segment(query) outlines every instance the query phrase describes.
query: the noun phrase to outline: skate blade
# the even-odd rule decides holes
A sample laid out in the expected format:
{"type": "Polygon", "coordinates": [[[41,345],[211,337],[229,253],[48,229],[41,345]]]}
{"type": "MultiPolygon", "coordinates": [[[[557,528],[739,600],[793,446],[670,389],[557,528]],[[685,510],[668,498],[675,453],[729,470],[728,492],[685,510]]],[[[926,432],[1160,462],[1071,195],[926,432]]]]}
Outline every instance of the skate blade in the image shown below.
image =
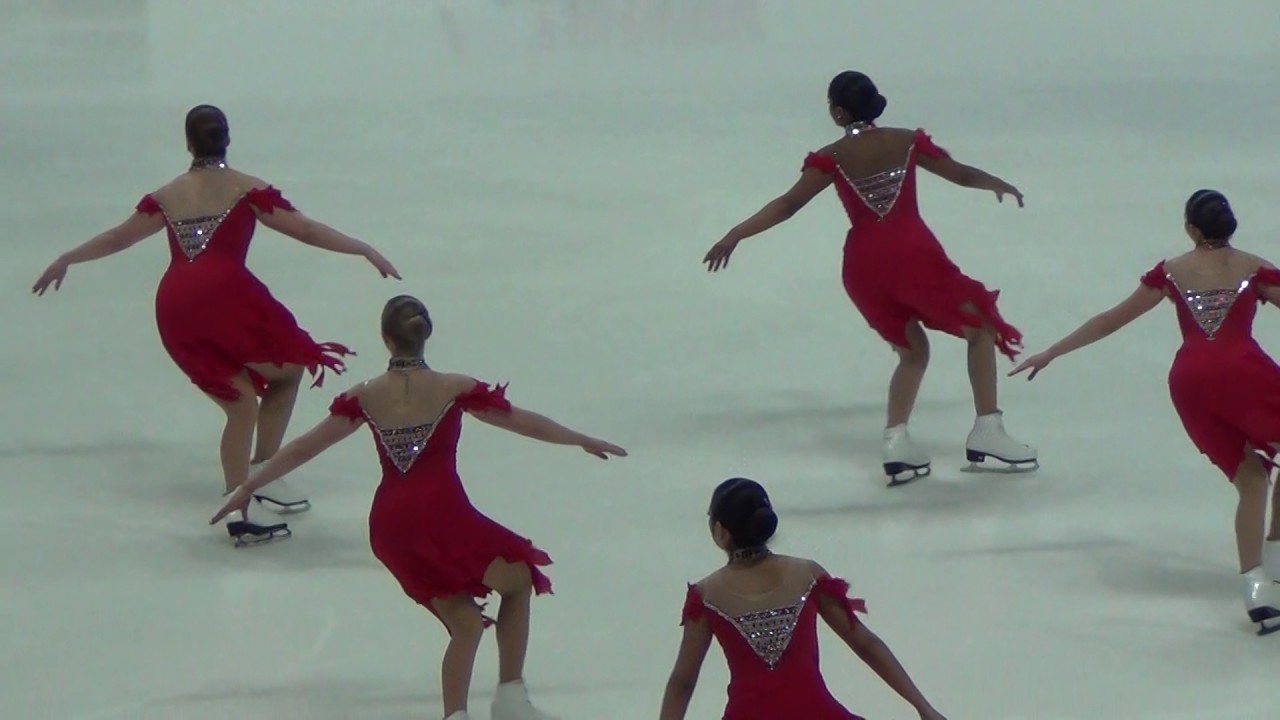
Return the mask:
{"type": "Polygon", "coordinates": [[[292,503],[283,503],[264,495],[255,495],[254,498],[259,504],[263,508],[279,515],[288,515],[297,514],[309,511],[311,507],[309,500],[303,500],[292,503]]]}
{"type": "Polygon", "coordinates": [[[1026,460],[1010,460],[986,453],[966,449],[966,458],[970,464],[961,470],[965,472],[976,473],[1016,474],[1032,472],[1039,469],[1038,459],[1026,460]],[[985,464],[989,461],[993,461],[1004,464],[1000,465],[985,464]]]}
{"type": "Polygon", "coordinates": [[[926,477],[931,474],[931,465],[915,466],[900,462],[884,463],[883,469],[888,479],[887,487],[896,487],[908,484],[919,478],[926,477]]]}
{"type": "Polygon", "coordinates": [[[291,531],[286,524],[280,524],[265,526],[247,522],[234,522],[227,525],[228,533],[233,540],[236,548],[252,547],[271,543],[291,537],[291,531]]]}

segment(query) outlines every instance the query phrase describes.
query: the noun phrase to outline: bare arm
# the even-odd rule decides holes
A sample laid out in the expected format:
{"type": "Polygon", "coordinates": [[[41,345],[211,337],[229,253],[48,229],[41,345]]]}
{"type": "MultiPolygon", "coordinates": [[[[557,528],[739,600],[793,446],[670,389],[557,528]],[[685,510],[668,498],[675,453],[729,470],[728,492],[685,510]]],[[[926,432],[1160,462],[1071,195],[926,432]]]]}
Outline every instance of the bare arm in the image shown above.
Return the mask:
{"type": "Polygon", "coordinates": [[[391,263],[369,244],[351,237],[329,226],[312,219],[297,211],[277,207],[270,211],[255,210],[256,217],[269,228],[305,244],[321,249],[343,254],[358,255],[366,259],[385,277],[400,279],[399,273],[391,263]]]}
{"type": "Polygon", "coordinates": [[[328,251],[344,254],[367,256],[373,248],[366,243],[351,237],[300,212],[276,208],[268,212],[255,210],[258,220],[271,229],[305,244],[328,251]]]}
{"type": "Polygon", "coordinates": [[[822,594],[819,598],[819,611],[825,622],[850,648],[871,669],[892,689],[921,714],[936,712],[889,648],[880,638],[863,624],[852,619],[844,606],[835,599],[822,594]]]}
{"type": "Polygon", "coordinates": [[[711,644],[712,636],[707,620],[703,618],[686,624],[675,664],[668,680],[661,705],[660,720],[684,720],[697,684],[703,662],[711,644]]]}
{"type": "Polygon", "coordinates": [[[101,233],[60,257],[59,261],[67,265],[77,264],[95,260],[120,252],[164,229],[165,223],[163,216],[158,213],[151,214],[136,212],[120,224],[106,231],[101,233]]]}
{"type": "Polygon", "coordinates": [[[997,194],[1000,199],[1005,193],[1017,197],[1020,207],[1023,203],[1022,195],[1015,187],[1003,180],[978,168],[961,163],[948,156],[936,157],[920,153],[917,158],[918,165],[928,171],[952,183],[962,187],[990,191],[997,194]]]}
{"type": "Polygon", "coordinates": [[[1142,284],[1125,300],[1088,320],[1077,329],[1050,347],[1046,352],[1053,358],[1057,358],[1092,344],[1109,336],[1132,322],[1158,305],[1165,297],[1164,291],[1142,284]]]}
{"type": "Polygon", "coordinates": [[[33,286],[32,291],[42,296],[51,284],[59,290],[70,265],[92,261],[118,253],[165,228],[165,220],[160,213],[151,214],[136,212],[123,222],[111,229],[101,233],[56,259],[43,273],[33,286]]]}
{"type": "Polygon", "coordinates": [[[497,410],[483,410],[467,411],[472,415],[483,422],[520,435],[551,444],[574,446],[581,446],[591,440],[588,436],[568,428],[541,414],[513,406],[509,412],[497,410]]]}
{"type": "Polygon", "coordinates": [[[309,431],[286,445],[255,475],[237,488],[210,523],[215,524],[228,514],[242,507],[252,496],[254,492],[303,465],[334,445],[348,437],[365,423],[336,415],[331,414],[309,431]]]}
{"type": "Polygon", "coordinates": [[[735,227],[726,234],[724,240],[736,243],[764,232],[789,219],[801,210],[815,197],[831,184],[832,176],[816,168],[811,168],[804,171],[794,185],[786,192],[768,203],[752,216],[735,227]]]}

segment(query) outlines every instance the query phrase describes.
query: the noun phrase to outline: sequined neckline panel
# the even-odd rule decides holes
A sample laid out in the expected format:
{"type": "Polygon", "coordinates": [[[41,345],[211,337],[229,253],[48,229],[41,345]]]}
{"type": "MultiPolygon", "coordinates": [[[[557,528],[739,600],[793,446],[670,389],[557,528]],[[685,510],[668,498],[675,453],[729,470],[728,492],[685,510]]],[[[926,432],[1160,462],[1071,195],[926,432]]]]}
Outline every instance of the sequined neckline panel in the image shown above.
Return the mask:
{"type": "Polygon", "coordinates": [[[450,401],[434,420],[428,423],[404,427],[381,427],[370,418],[366,417],[378,436],[379,440],[391,461],[402,474],[407,474],[425,448],[440,420],[456,404],[450,401]]]}
{"type": "Polygon", "coordinates": [[[894,168],[866,177],[855,179],[850,178],[837,162],[837,168],[841,176],[865,204],[870,209],[882,220],[891,212],[899,198],[909,170],[914,152],[914,145],[908,152],[907,160],[902,166],[894,168]]]}
{"type": "Polygon", "coordinates": [[[206,250],[211,239],[220,226],[248,195],[248,191],[237,198],[232,204],[219,214],[176,220],[161,206],[162,213],[175,236],[180,249],[189,261],[193,261],[206,250]]]}
{"type": "Polygon", "coordinates": [[[795,603],[787,606],[752,612],[737,616],[729,616],[711,603],[703,604],[731,624],[740,634],[759,658],[772,670],[776,669],[792,640],[802,614],[817,583],[816,578],[795,603]]]}
{"type": "Polygon", "coordinates": [[[1242,293],[1250,286],[1252,277],[1243,280],[1236,289],[1181,290],[1172,274],[1166,274],[1167,280],[1182,299],[1197,324],[1211,341],[1214,338],[1242,293]]]}

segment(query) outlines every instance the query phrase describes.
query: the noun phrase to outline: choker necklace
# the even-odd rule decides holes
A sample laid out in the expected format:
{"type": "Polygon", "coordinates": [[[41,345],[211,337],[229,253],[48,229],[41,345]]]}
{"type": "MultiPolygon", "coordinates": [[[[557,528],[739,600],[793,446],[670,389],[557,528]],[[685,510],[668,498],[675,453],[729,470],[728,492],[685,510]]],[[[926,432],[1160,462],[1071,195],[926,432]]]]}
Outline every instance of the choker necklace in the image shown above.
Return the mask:
{"type": "Polygon", "coordinates": [[[428,365],[423,357],[394,357],[389,360],[388,370],[394,372],[403,372],[420,369],[427,369],[428,365]]]}
{"type": "Polygon", "coordinates": [[[772,552],[767,547],[761,546],[760,547],[736,549],[730,553],[729,562],[732,564],[752,564],[762,560],[772,555],[772,552]]]}
{"type": "Polygon", "coordinates": [[[858,121],[845,126],[845,134],[850,137],[859,135],[876,129],[876,126],[872,123],[858,121]]]}
{"type": "Polygon", "coordinates": [[[191,170],[208,169],[227,169],[227,164],[225,158],[207,157],[193,159],[190,168],[191,170]]]}

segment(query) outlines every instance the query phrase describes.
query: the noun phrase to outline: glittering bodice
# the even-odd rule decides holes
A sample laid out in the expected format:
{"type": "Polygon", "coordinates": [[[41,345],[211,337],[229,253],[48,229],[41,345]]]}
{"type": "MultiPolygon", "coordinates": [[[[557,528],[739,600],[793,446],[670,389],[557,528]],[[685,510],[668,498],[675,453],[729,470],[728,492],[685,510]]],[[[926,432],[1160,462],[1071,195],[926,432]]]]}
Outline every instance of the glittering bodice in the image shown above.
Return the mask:
{"type": "Polygon", "coordinates": [[[389,460],[403,474],[407,474],[417,459],[421,456],[441,418],[454,406],[450,402],[432,422],[402,427],[382,427],[370,421],[389,460]]]}
{"type": "Polygon", "coordinates": [[[758,658],[766,664],[770,670],[776,669],[794,637],[802,615],[811,597],[814,585],[812,583],[794,604],[732,616],[713,606],[707,605],[737,630],[758,658]]]}
{"type": "Polygon", "coordinates": [[[859,179],[852,179],[841,169],[841,175],[867,207],[882,219],[892,210],[900,195],[909,170],[905,165],[859,179]]]}
{"type": "MultiPolygon", "coordinates": [[[[1183,306],[1196,326],[1202,330],[1206,338],[1212,340],[1216,338],[1238,301],[1250,288],[1252,278],[1244,280],[1235,288],[1228,288],[1193,290],[1182,290],[1172,275],[1167,275],[1168,282],[1182,302],[1183,306]]],[[[1245,320],[1246,332],[1251,323],[1252,317],[1245,320]]]]}
{"type": "Polygon", "coordinates": [[[218,215],[179,220],[170,220],[169,223],[173,231],[180,249],[189,260],[194,261],[207,247],[210,240],[218,228],[230,213],[230,209],[218,215]]]}

